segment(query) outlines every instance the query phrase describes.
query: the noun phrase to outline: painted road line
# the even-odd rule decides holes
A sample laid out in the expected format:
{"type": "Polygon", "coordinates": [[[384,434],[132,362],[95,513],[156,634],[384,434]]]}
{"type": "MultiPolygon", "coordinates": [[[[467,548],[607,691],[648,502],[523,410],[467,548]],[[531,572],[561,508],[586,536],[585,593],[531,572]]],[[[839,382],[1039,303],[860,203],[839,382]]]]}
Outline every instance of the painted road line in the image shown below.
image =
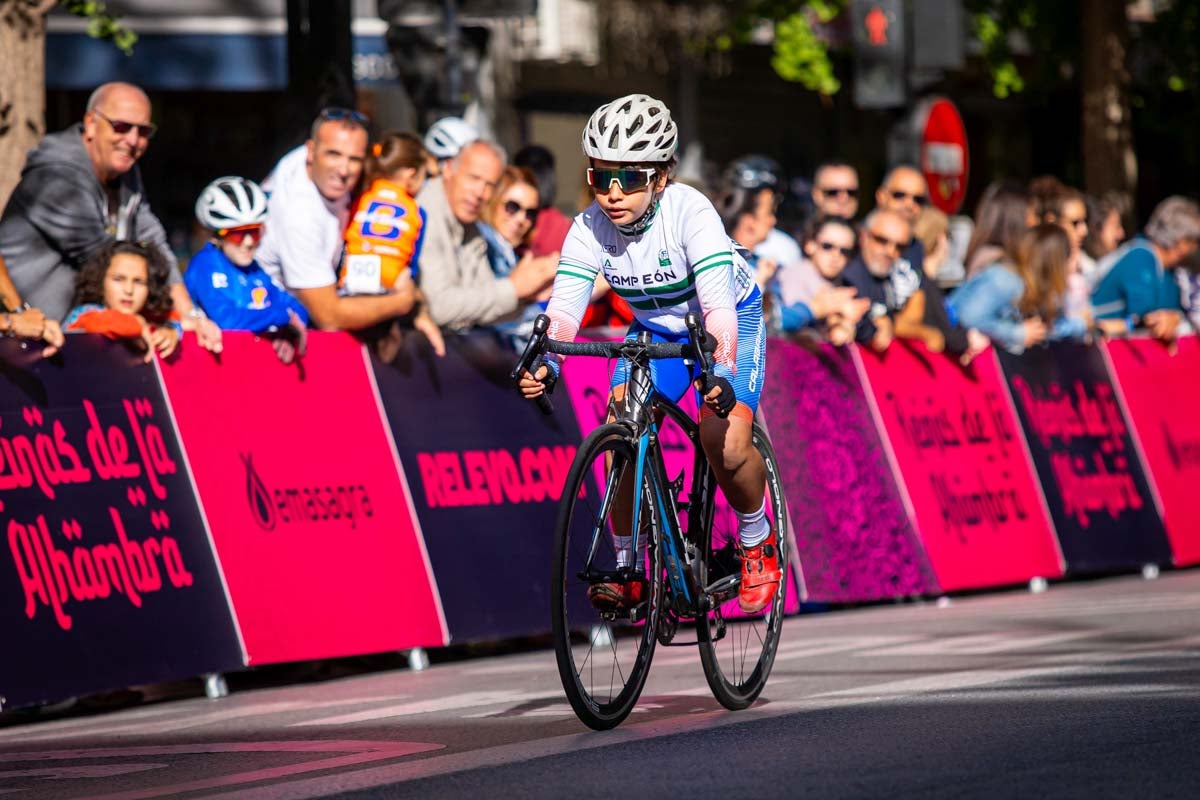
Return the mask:
{"type": "Polygon", "coordinates": [[[414,742],[392,742],[340,740],[336,741],[217,743],[118,748],[71,749],[17,754],[10,754],[9,758],[18,757],[21,762],[37,762],[78,759],[135,758],[223,753],[341,753],[345,754],[298,763],[247,771],[173,784],[169,784],[100,795],[89,795],[90,800],[145,800],[207,789],[234,790],[232,797],[238,796],[246,784],[291,777],[314,771],[347,767],[403,757],[444,748],[441,744],[414,742]]]}

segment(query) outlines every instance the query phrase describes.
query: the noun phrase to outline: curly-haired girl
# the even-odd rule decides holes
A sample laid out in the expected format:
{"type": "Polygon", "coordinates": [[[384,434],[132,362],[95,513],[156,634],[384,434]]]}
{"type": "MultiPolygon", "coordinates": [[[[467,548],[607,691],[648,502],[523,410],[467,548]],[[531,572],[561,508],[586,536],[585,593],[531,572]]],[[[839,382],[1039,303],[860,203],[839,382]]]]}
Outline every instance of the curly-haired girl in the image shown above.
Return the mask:
{"type": "Polygon", "coordinates": [[[107,245],[85,264],[77,278],[74,307],[65,321],[68,330],[103,334],[114,339],[132,339],[144,344],[147,350],[146,361],[151,361],[155,352],[165,359],[172,354],[180,342],[181,330],[172,306],[168,282],[169,268],[158,249],[127,241],[114,241],[107,245]]]}

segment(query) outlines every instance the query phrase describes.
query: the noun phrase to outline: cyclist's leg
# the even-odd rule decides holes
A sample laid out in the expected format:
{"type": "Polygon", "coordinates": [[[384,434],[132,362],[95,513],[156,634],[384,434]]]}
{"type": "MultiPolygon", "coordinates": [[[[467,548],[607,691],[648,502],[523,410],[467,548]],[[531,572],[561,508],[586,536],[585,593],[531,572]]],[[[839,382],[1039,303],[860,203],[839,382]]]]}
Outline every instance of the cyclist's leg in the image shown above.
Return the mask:
{"type": "Polygon", "coordinates": [[[778,566],[777,551],[765,505],[766,471],[762,457],[753,444],[752,425],[765,377],[766,355],[765,324],[762,314],[760,293],[756,291],[738,307],[738,344],[736,356],[737,370],[732,383],[738,402],[728,418],[720,419],[704,405],[700,409],[700,438],[719,485],[738,518],[742,549],[743,579],[739,595],[744,610],[756,612],[767,605],[777,589],[782,573],[778,566]]]}

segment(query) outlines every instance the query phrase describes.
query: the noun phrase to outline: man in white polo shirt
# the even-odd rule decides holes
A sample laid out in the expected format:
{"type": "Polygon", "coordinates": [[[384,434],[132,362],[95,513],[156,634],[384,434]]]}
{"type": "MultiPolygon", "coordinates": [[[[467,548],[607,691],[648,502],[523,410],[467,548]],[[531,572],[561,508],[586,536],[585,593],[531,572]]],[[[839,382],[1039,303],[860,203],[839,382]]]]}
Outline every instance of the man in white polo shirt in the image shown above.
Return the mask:
{"type": "Polygon", "coordinates": [[[332,330],[360,330],[410,312],[415,304],[415,284],[407,275],[401,277],[390,293],[379,295],[341,296],[337,292],[337,268],[342,252],[343,234],[348,218],[351,195],[361,177],[368,141],[366,116],[348,109],[326,108],[315,119],[308,142],[283,157],[263,185],[270,193],[266,231],[258,253],[258,262],[275,281],[293,293],[307,307],[313,327],[332,330]]]}

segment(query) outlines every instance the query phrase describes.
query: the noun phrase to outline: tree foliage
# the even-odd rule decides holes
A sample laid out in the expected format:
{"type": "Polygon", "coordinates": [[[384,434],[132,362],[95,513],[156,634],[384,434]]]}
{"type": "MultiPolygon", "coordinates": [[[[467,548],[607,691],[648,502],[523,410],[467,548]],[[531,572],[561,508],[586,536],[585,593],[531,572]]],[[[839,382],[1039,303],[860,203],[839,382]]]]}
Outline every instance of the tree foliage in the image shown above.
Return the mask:
{"type": "Polygon", "coordinates": [[[111,40],[115,46],[127,55],[131,54],[137,39],[137,34],[120,23],[120,17],[108,11],[105,3],[94,0],[63,0],[62,5],[65,10],[74,15],[89,20],[88,34],[94,38],[111,40]]]}

